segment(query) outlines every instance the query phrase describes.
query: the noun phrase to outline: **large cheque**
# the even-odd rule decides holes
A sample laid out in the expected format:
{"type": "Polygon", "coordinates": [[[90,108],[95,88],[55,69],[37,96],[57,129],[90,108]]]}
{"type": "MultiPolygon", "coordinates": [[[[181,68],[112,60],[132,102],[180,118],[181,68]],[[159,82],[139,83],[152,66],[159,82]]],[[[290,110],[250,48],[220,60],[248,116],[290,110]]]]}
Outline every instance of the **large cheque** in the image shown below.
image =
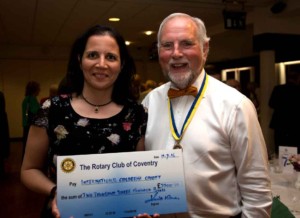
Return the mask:
{"type": "Polygon", "coordinates": [[[57,160],[57,196],[58,206],[62,218],[67,218],[72,217],[76,218],[87,217],[107,218],[122,217],[133,217],[140,213],[145,213],[152,214],[156,213],[163,214],[183,212],[187,210],[183,165],[181,148],[177,150],[163,150],[136,152],[67,156],[59,156],[57,160]]]}

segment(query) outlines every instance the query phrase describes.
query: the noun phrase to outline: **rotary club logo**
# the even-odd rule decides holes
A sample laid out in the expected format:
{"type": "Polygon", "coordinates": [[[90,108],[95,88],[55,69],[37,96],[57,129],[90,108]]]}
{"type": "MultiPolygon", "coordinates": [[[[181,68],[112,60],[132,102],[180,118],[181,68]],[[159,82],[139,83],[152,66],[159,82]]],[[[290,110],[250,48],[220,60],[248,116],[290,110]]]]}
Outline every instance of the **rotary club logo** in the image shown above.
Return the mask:
{"type": "Polygon", "coordinates": [[[70,158],[68,158],[64,159],[61,163],[61,168],[63,172],[68,173],[72,172],[75,169],[76,165],[75,161],[74,160],[70,158]]]}

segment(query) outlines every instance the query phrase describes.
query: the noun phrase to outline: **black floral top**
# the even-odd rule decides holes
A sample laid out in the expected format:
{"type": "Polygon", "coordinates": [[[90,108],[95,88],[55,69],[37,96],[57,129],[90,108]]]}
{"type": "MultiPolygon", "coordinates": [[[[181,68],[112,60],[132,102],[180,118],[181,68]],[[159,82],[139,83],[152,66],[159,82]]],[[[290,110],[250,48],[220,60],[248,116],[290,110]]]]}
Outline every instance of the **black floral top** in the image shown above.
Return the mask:
{"type": "Polygon", "coordinates": [[[116,115],[106,119],[97,119],[82,117],[74,111],[70,103],[71,96],[67,95],[62,95],[54,97],[50,100],[45,101],[38,113],[34,121],[35,125],[46,128],[49,137],[48,166],[49,177],[55,181],[56,181],[56,157],[59,155],[68,155],[91,154],[103,153],[124,152],[135,151],[139,139],[145,134],[147,118],[147,113],[143,107],[143,106],[131,101],[125,104],[121,112],[116,115]]]}

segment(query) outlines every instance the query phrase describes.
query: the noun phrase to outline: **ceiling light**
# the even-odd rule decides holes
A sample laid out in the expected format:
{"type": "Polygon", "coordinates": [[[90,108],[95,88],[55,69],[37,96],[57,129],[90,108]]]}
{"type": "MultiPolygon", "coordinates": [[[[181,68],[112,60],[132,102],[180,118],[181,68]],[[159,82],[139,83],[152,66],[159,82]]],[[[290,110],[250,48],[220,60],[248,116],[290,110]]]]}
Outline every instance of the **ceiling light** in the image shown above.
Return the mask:
{"type": "Polygon", "coordinates": [[[117,22],[120,21],[120,18],[114,17],[110,18],[109,17],[109,21],[113,22],[117,22]]]}
{"type": "Polygon", "coordinates": [[[131,42],[129,41],[125,41],[125,43],[127,46],[131,44],[131,42]]]}
{"type": "Polygon", "coordinates": [[[144,33],[149,36],[153,34],[155,32],[153,31],[145,31],[144,33]]]}

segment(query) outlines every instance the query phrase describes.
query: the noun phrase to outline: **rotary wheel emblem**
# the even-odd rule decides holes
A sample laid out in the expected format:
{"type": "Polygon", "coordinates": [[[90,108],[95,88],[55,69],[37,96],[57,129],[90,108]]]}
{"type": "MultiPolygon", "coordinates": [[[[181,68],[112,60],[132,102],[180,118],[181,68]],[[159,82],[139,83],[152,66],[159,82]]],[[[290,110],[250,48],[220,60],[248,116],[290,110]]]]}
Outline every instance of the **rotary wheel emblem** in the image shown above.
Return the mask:
{"type": "Polygon", "coordinates": [[[70,173],[71,172],[75,169],[76,165],[74,160],[70,158],[67,158],[63,160],[61,164],[61,166],[62,170],[66,173],[70,173]]]}

